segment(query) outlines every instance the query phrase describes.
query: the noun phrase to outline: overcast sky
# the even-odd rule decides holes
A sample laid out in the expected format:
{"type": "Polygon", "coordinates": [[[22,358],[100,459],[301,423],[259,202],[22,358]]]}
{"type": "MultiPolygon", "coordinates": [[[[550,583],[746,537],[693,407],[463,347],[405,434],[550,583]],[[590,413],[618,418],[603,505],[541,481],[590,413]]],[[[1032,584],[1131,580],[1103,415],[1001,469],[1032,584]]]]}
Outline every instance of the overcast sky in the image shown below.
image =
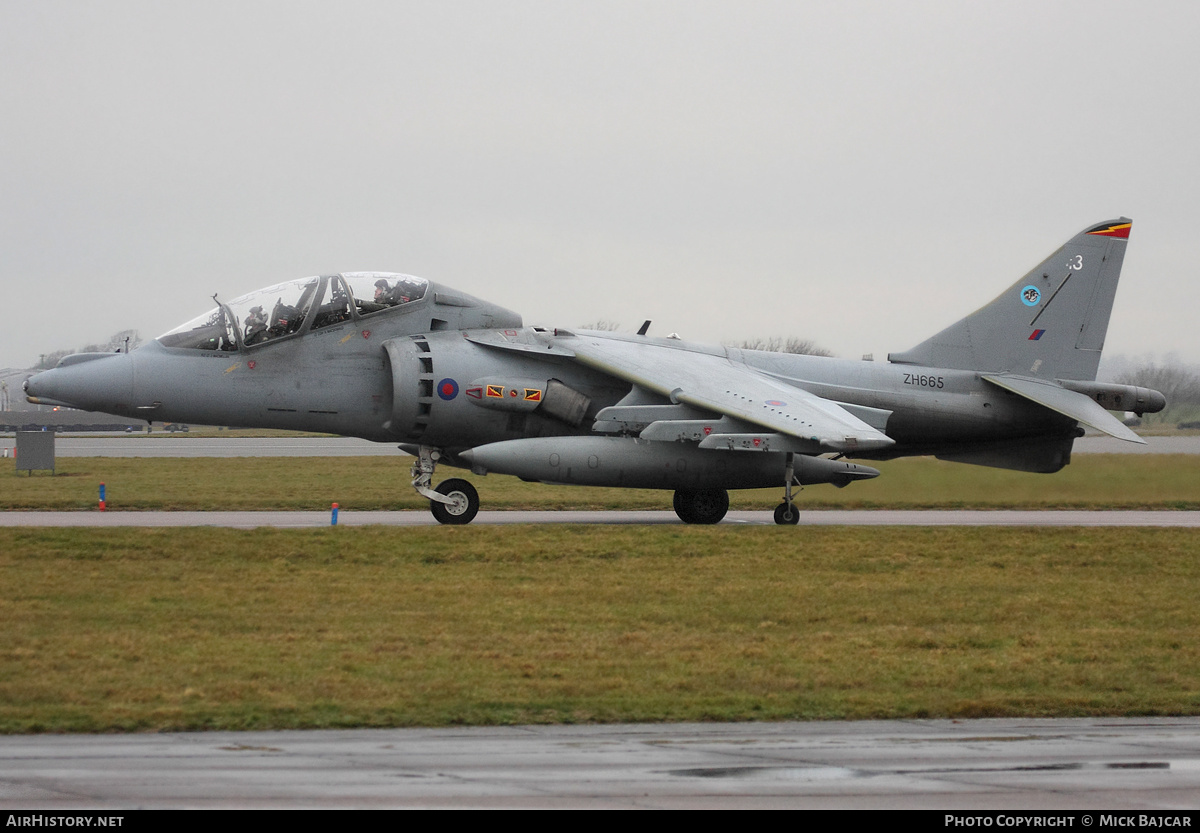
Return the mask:
{"type": "Polygon", "coordinates": [[[225,300],[269,284],[313,274],[368,269],[407,272],[443,282],[523,313],[526,323],[574,326],[602,319],[713,342],[771,335],[803,335],[847,358],[907,349],[992,298],[1082,228],[1125,214],[1135,220],[1106,352],[1200,360],[1200,288],[1196,265],[1200,196],[1200,4],[1193,2],[573,2],[67,2],[0,0],[0,269],[6,313],[0,333],[0,366],[27,366],[51,350],[82,346],[129,327],[151,338],[210,308],[214,291],[225,300]]]}

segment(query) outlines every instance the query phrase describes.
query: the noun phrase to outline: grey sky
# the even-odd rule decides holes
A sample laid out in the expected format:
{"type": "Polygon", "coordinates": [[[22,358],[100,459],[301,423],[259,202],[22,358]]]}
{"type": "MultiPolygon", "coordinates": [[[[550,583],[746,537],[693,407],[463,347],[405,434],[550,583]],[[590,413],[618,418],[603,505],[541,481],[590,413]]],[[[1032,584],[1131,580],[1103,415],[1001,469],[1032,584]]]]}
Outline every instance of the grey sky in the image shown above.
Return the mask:
{"type": "Polygon", "coordinates": [[[41,353],[94,341],[131,326],[151,338],[209,308],[214,291],[227,299],[259,287],[310,274],[365,269],[404,271],[449,284],[522,312],[527,322],[574,326],[600,318],[711,341],[766,335],[804,335],[845,357],[905,349],[982,304],[1085,226],[1125,214],[1135,222],[1106,350],[1125,354],[1176,351],[1189,362],[1200,359],[1194,237],[1200,222],[1200,3],[484,2],[73,3],[0,1],[0,271],[7,315],[0,336],[0,365],[29,366],[41,353]]]}

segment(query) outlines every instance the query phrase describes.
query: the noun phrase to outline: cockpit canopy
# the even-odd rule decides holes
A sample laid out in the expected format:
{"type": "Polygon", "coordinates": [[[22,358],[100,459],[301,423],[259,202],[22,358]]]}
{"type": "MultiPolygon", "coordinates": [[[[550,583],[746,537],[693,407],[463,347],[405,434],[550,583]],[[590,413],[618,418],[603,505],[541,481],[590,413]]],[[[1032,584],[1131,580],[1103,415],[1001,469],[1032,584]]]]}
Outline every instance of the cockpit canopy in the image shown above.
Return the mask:
{"type": "Polygon", "coordinates": [[[422,278],[396,273],[374,272],[351,272],[341,274],[306,278],[282,283],[241,296],[175,328],[157,339],[163,346],[233,352],[289,336],[334,325],[348,320],[365,318],[425,298],[429,283],[422,278]]]}

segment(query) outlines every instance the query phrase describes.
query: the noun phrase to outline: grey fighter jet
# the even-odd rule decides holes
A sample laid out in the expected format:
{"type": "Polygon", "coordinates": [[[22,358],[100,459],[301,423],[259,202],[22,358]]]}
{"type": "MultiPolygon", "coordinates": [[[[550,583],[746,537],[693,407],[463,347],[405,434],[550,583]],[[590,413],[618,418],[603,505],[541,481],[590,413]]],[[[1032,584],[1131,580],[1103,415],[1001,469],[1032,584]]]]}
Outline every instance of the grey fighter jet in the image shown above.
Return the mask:
{"type": "Polygon", "coordinates": [[[1056,472],[1069,462],[1073,442],[1087,426],[1130,442],[1143,442],[1108,411],[1157,412],[1166,405],[1159,391],[1094,381],[1132,223],[1124,218],[1087,228],[985,306],[911,349],[875,363],[702,345],[672,337],[523,326],[520,315],[437,283],[402,274],[365,272],[324,275],[280,284],[222,304],[128,354],[75,354],[26,382],[27,399],[152,420],[328,432],[390,443],[415,456],[411,483],[443,524],[469,524],[480,504],[472,484],[456,477],[432,486],[438,463],[540,482],[674,490],[674,510],[685,523],[716,524],[728,510],[728,490],[783,485],[785,497],[774,513],[779,524],[797,523],[793,487],[827,482],[839,487],[880,473],[855,461],[914,455],[1033,472],[1056,472]]]}

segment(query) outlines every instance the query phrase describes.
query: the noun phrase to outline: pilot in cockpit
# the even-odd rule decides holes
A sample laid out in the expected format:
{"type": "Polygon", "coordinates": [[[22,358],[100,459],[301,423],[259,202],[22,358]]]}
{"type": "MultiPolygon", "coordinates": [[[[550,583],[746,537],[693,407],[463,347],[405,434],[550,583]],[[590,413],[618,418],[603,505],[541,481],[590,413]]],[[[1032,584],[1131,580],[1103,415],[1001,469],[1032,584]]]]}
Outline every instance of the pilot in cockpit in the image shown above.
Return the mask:
{"type": "Polygon", "coordinates": [[[374,299],[377,304],[384,305],[390,305],[394,303],[392,296],[392,290],[387,280],[381,278],[375,282],[375,292],[374,299]]]}
{"type": "Polygon", "coordinates": [[[255,306],[250,309],[245,318],[244,341],[245,345],[252,345],[267,340],[267,319],[262,306],[255,306]]]}

